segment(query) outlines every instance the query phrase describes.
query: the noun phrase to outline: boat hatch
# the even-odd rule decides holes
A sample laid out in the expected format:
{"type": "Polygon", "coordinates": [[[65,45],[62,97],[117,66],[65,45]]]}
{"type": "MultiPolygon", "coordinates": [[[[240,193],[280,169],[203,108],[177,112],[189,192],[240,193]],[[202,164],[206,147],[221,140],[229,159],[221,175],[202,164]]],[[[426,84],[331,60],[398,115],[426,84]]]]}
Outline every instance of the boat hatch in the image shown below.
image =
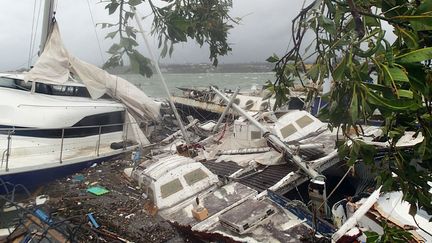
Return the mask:
{"type": "MultiPolygon", "coordinates": [[[[152,170],[147,170],[143,173],[147,173],[146,177],[150,176],[154,179],[149,184],[145,185],[148,198],[160,209],[170,207],[188,198],[192,197],[209,188],[219,181],[218,180],[217,176],[199,162],[192,162],[180,163],[173,167],[170,165],[169,160],[159,165],[156,172],[156,168],[152,170]],[[164,173],[157,173],[164,170],[164,173]],[[152,176],[148,174],[155,174],[152,176]]],[[[180,156],[175,156],[171,158],[178,161],[180,156]]],[[[146,181],[143,177],[142,182],[146,181]]],[[[190,159],[185,159],[185,161],[190,159]]]]}
{"type": "Polygon", "coordinates": [[[274,127],[276,134],[285,142],[287,142],[299,139],[319,130],[325,126],[325,124],[313,116],[309,113],[305,111],[295,110],[296,111],[291,111],[279,118],[274,127]]]}
{"type": "Polygon", "coordinates": [[[218,217],[219,218],[221,225],[237,233],[241,234],[246,233],[276,213],[275,207],[268,203],[263,201],[259,201],[254,199],[248,199],[243,203],[237,206],[218,217]]]}

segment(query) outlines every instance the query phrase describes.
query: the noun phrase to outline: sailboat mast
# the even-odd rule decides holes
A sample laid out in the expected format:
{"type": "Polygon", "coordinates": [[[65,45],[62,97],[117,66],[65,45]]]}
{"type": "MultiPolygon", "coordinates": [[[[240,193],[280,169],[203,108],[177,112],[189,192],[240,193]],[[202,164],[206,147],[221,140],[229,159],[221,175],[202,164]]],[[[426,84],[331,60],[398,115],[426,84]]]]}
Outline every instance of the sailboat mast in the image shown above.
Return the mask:
{"type": "Polygon", "coordinates": [[[52,22],[54,14],[54,6],[55,0],[45,0],[44,7],[43,19],[42,24],[42,29],[40,46],[39,53],[40,56],[45,47],[47,40],[52,28],[52,22]]]}

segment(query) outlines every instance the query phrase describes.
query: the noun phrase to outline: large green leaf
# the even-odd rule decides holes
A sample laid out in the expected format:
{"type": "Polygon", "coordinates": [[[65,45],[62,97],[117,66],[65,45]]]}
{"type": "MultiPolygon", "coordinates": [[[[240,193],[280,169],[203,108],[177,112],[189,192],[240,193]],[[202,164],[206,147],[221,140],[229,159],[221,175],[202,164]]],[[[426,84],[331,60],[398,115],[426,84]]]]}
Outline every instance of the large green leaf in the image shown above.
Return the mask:
{"type": "Polygon", "coordinates": [[[357,121],[358,117],[358,102],[357,93],[355,89],[354,90],[352,96],[351,104],[349,113],[350,111],[351,118],[353,122],[357,121]]]}
{"type": "Polygon", "coordinates": [[[413,100],[407,99],[391,99],[385,98],[372,92],[368,92],[368,102],[375,105],[383,108],[389,110],[396,112],[401,112],[409,110],[415,110],[421,107],[413,100]]]}
{"type": "Polygon", "coordinates": [[[398,96],[401,97],[412,99],[413,97],[413,92],[409,90],[398,89],[397,92],[398,96]]]}
{"type": "Polygon", "coordinates": [[[415,15],[410,15],[408,16],[397,16],[393,17],[393,19],[406,20],[411,21],[409,20],[423,21],[427,21],[432,20],[432,16],[430,15],[419,15],[413,16],[415,15]]]}
{"type": "Polygon", "coordinates": [[[404,41],[408,48],[413,49],[417,49],[418,47],[418,37],[416,33],[410,30],[397,26],[396,25],[396,29],[397,31],[404,41]]]}
{"type": "Polygon", "coordinates": [[[397,16],[403,15],[406,13],[407,9],[407,0],[382,0],[381,2],[382,10],[384,14],[385,17],[390,18],[397,16]]]}
{"type": "Polygon", "coordinates": [[[335,81],[339,81],[343,79],[345,70],[347,65],[347,59],[349,54],[348,54],[342,58],[341,62],[337,65],[332,74],[335,81]]]}
{"type": "Polygon", "coordinates": [[[106,5],[105,8],[106,9],[110,10],[109,11],[110,16],[112,14],[116,11],[119,6],[119,3],[115,2],[117,1],[112,1],[111,3],[106,5]]]}
{"type": "Polygon", "coordinates": [[[424,0],[417,8],[416,14],[422,14],[427,13],[432,11],[432,1],[428,0],[424,0]]]}
{"type": "Polygon", "coordinates": [[[419,49],[396,57],[396,61],[399,63],[411,63],[420,62],[432,59],[432,47],[426,47],[428,48],[419,49]]]}
{"type": "Polygon", "coordinates": [[[397,67],[389,67],[386,70],[390,76],[392,80],[396,81],[409,82],[409,79],[406,73],[401,69],[397,67]]]}
{"type": "Polygon", "coordinates": [[[392,19],[394,19],[408,21],[411,23],[411,28],[415,30],[415,31],[419,31],[432,30],[432,16],[430,12],[423,15],[415,15],[401,16],[397,16],[392,19]]]}
{"type": "Polygon", "coordinates": [[[318,23],[328,32],[331,34],[335,34],[336,33],[336,29],[335,24],[332,20],[324,16],[320,16],[318,19],[318,23]]]}

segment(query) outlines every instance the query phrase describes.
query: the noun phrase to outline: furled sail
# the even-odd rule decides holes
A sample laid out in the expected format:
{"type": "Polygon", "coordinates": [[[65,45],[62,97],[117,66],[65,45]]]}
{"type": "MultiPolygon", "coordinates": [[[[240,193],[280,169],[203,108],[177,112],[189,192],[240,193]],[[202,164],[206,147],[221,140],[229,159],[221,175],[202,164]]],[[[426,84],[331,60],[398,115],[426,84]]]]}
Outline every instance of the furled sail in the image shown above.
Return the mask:
{"type": "Polygon", "coordinates": [[[97,99],[106,93],[114,98],[119,100],[128,107],[129,111],[133,113],[138,118],[144,120],[157,120],[160,114],[160,104],[151,99],[142,91],[134,85],[122,78],[111,74],[91,64],[85,62],[69,54],[62,42],[59,29],[57,23],[54,23],[51,33],[44,50],[32,69],[25,74],[25,81],[34,80],[40,82],[44,82],[58,84],[62,84],[68,81],[71,72],[81,80],[88,90],[93,99],[97,99]]]}

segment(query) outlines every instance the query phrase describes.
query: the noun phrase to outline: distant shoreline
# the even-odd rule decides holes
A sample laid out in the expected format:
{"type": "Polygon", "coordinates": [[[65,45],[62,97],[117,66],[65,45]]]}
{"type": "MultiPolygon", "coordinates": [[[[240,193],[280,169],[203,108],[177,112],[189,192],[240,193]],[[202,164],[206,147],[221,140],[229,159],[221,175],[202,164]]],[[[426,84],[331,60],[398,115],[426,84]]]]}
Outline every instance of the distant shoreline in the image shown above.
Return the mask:
{"type": "MultiPolygon", "coordinates": [[[[273,72],[274,64],[266,63],[240,63],[238,64],[220,64],[216,67],[210,64],[161,64],[160,67],[163,73],[173,74],[178,73],[178,74],[187,73],[258,73],[273,72]]],[[[115,74],[127,74],[131,73],[129,66],[122,66],[108,71],[115,74]]]]}

